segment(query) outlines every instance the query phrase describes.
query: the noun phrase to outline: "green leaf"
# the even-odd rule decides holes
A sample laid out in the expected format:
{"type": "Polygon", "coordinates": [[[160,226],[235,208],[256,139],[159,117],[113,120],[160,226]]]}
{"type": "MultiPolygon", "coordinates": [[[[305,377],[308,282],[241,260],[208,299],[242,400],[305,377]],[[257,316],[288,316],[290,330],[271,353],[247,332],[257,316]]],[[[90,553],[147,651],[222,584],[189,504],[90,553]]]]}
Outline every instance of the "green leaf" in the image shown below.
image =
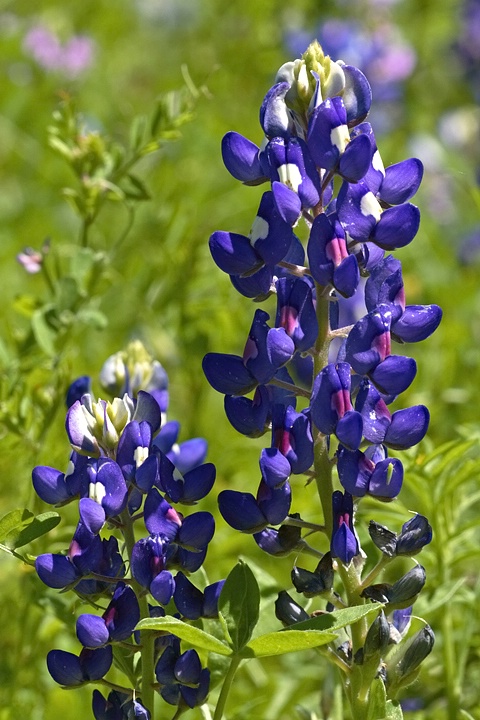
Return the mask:
{"type": "Polygon", "coordinates": [[[186,641],[196,647],[212,652],[227,656],[231,655],[231,649],[224,643],[208,633],[202,630],[170,616],[160,618],[147,618],[140,621],[135,629],[142,630],[168,632],[186,641]]]}
{"type": "Polygon", "coordinates": [[[386,709],[385,720],[403,720],[403,713],[400,704],[396,701],[389,700],[386,704],[386,709]]]}
{"type": "Polygon", "coordinates": [[[0,541],[7,549],[14,550],[27,544],[47,533],[52,529],[57,526],[60,521],[60,515],[52,511],[46,512],[35,517],[28,509],[17,509],[8,513],[0,519],[0,541]]]}
{"type": "Polygon", "coordinates": [[[351,607],[339,610],[334,612],[316,616],[310,619],[294,624],[283,631],[287,633],[293,630],[314,630],[329,631],[333,632],[346,626],[353,624],[362,618],[372,613],[378,613],[384,606],[379,603],[351,607]]]}
{"type": "Polygon", "coordinates": [[[230,642],[234,651],[238,652],[247,644],[258,621],[259,616],[260,594],[258,584],[249,566],[241,561],[232,569],[226,580],[219,599],[219,613],[222,620],[230,642]]]}
{"type": "Polygon", "coordinates": [[[260,636],[250,641],[246,646],[242,654],[245,657],[261,657],[286,654],[287,653],[300,651],[325,645],[337,638],[337,633],[312,630],[303,631],[293,630],[288,632],[278,631],[260,636]]]}
{"type": "Polygon", "coordinates": [[[47,314],[52,312],[52,306],[46,306],[37,310],[33,313],[31,321],[32,325],[32,329],[36,340],[40,348],[49,356],[53,356],[55,353],[55,341],[58,334],[47,319],[47,314]]]}
{"type": "Polygon", "coordinates": [[[370,686],[369,697],[369,703],[368,707],[367,720],[377,720],[380,718],[385,718],[387,710],[386,699],[386,692],[384,682],[379,678],[375,678],[370,686]]]}
{"type": "Polygon", "coordinates": [[[59,279],[55,289],[56,291],[56,300],[59,312],[66,310],[72,310],[77,302],[78,302],[79,296],[78,286],[75,278],[66,276],[59,279]]]}
{"type": "Polygon", "coordinates": [[[123,187],[126,197],[139,201],[143,201],[151,199],[151,195],[143,181],[133,174],[128,174],[126,177],[124,187],[123,187]]]}

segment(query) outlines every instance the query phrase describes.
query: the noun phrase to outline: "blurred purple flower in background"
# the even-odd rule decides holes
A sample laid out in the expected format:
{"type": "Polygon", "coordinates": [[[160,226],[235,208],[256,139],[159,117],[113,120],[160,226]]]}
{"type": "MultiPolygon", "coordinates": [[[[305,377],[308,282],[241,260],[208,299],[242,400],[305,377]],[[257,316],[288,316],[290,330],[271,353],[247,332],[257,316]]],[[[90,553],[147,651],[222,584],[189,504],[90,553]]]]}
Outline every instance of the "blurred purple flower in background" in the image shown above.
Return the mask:
{"type": "Polygon", "coordinates": [[[24,37],[23,48],[25,53],[31,56],[40,67],[47,71],[58,72],[70,78],[78,77],[92,65],[94,53],[94,43],[90,37],[83,35],[73,35],[63,45],[55,33],[42,25],[34,25],[24,37]]]}

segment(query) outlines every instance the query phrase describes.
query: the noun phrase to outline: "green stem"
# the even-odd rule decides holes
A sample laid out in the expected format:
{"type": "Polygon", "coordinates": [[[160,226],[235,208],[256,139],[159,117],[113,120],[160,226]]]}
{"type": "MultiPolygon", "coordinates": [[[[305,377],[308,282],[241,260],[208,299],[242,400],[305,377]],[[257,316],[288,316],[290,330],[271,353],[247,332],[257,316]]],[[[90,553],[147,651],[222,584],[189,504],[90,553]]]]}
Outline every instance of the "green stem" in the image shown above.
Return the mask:
{"type": "MultiPolygon", "coordinates": [[[[141,695],[143,704],[150,712],[152,720],[154,720],[155,716],[154,704],[155,698],[154,683],[154,649],[155,637],[154,633],[144,630],[140,632],[141,642],[141,654],[142,672],[141,695]]],[[[135,543],[135,539],[132,518],[126,509],[121,516],[123,523],[122,529],[129,560],[131,559],[133,547],[135,543]]],[[[150,617],[147,598],[143,593],[141,588],[136,581],[132,580],[131,584],[136,593],[138,599],[141,619],[150,617]]]]}
{"type": "MultiPolygon", "coordinates": [[[[333,486],[332,479],[332,465],[328,455],[327,437],[319,433],[315,441],[314,456],[315,479],[324,517],[325,530],[327,537],[331,539],[333,528],[332,501],[333,486]]],[[[329,340],[329,299],[324,294],[324,287],[316,283],[316,295],[317,299],[316,312],[319,331],[315,347],[314,362],[314,377],[328,364],[329,340]]]]}
{"type": "Polygon", "coordinates": [[[242,659],[239,655],[233,655],[231,659],[230,665],[224,680],[214,713],[213,720],[221,720],[224,710],[227,698],[235,675],[237,669],[242,659]]]}
{"type": "Polygon", "coordinates": [[[394,558],[387,556],[389,555],[382,554],[382,557],[370,572],[363,580],[361,584],[358,588],[358,591],[361,592],[372,583],[372,582],[390,562],[394,558]]]}

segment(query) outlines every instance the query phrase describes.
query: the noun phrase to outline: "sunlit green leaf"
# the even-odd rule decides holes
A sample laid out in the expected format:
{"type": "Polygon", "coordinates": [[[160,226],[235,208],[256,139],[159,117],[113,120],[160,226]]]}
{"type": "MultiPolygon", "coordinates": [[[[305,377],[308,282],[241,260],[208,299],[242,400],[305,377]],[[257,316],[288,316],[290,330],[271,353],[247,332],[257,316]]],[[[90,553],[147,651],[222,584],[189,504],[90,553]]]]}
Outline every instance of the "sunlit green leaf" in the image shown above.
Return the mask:
{"type": "Polygon", "coordinates": [[[13,550],[21,547],[31,542],[41,536],[47,533],[52,529],[57,526],[60,521],[60,515],[53,511],[46,512],[36,516],[27,509],[16,509],[3,516],[0,521],[0,542],[8,548],[13,550]]]}
{"type": "Polygon", "coordinates": [[[136,629],[170,633],[186,641],[195,647],[227,656],[231,654],[231,650],[227,645],[208,633],[171,616],[160,618],[148,618],[141,620],[138,624],[136,629]]]}
{"type": "Polygon", "coordinates": [[[219,613],[224,623],[234,651],[239,651],[247,644],[258,621],[259,616],[260,596],[258,584],[251,570],[244,562],[240,561],[229,574],[222,589],[219,601],[219,613]]]}

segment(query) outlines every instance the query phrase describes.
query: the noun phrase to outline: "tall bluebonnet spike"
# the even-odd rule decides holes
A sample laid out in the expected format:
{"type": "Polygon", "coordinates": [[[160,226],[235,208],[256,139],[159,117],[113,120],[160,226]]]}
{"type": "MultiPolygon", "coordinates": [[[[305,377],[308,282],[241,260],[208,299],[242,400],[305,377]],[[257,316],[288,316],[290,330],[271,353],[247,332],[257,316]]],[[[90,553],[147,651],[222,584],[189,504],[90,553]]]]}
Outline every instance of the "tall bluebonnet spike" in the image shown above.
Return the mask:
{"type": "Polygon", "coordinates": [[[246,184],[258,184],[268,179],[263,175],[259,157],[260,150],[254,143],[236,132],[230,131],[222,138],[222,153],[223,161],[227,169],[233,177],[246,184]]]}
{"type": "Polygon", "coordinates": [[[333,529],[330,548],[332,557],[338,558],[345,564],[349,564],[355,555],[359,553],[359,546],[353,525],[353,503],[352,496],[347,492],[334,491],[332,496],[333,518],[333,529]]]}

